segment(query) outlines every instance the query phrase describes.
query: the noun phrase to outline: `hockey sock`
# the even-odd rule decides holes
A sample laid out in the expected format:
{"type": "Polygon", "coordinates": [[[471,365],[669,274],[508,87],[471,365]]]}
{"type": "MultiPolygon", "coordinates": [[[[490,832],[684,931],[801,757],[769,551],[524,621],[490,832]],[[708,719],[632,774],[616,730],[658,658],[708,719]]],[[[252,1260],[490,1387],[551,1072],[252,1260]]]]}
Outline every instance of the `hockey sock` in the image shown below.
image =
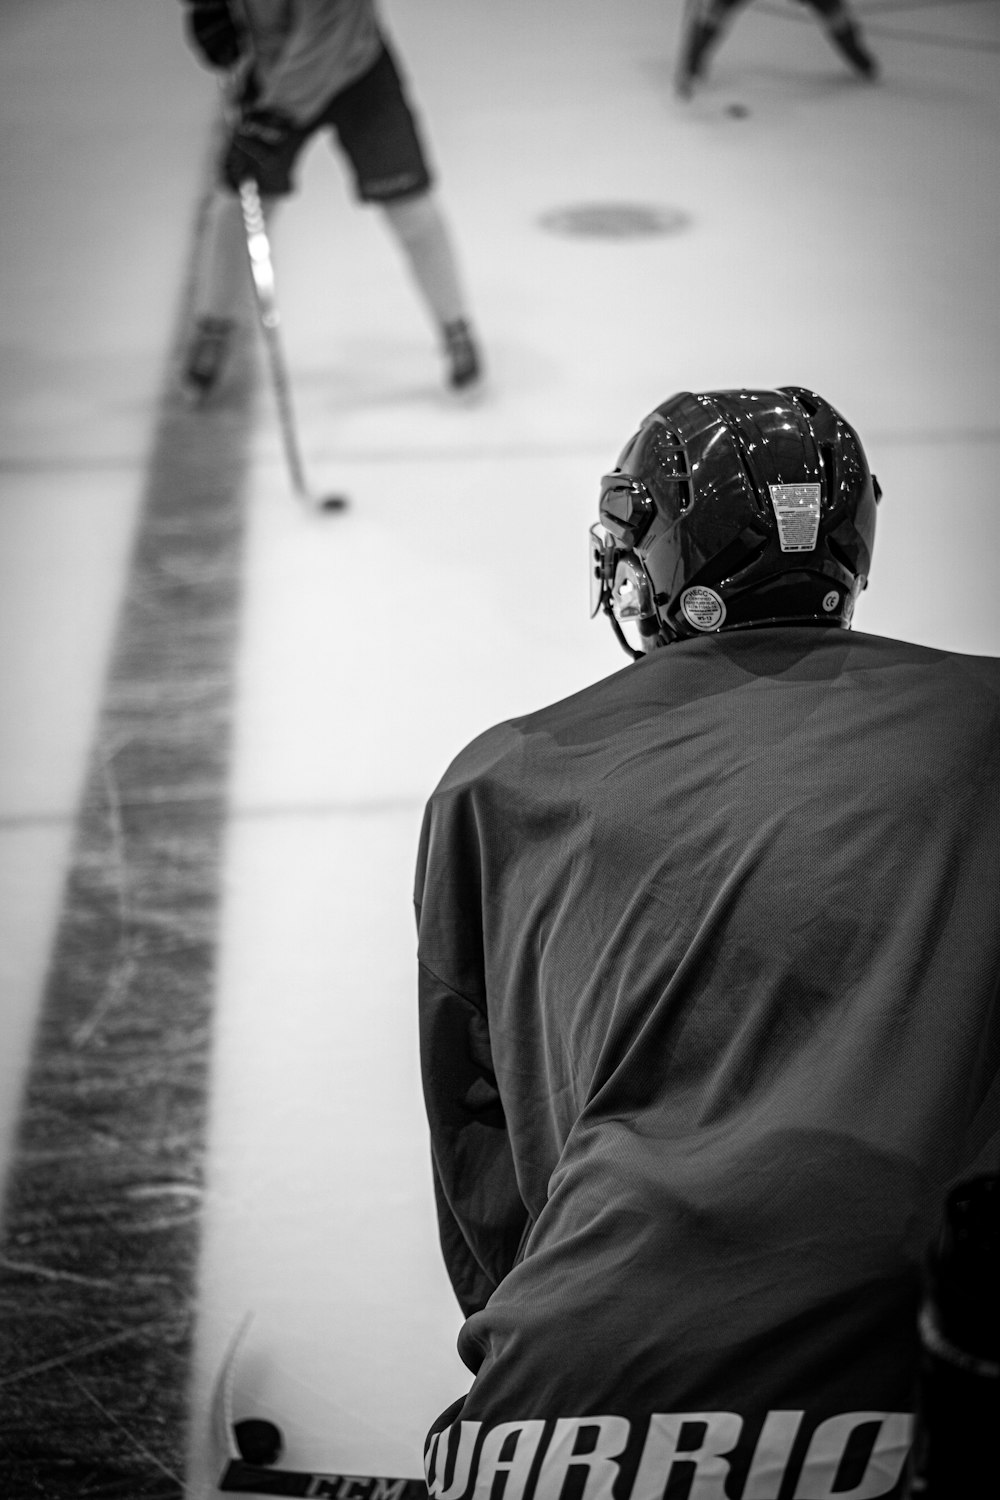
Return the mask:
{"type": "Polygon", "coordinates": [[[430,193],[424,193],[417,196],[386,202],[381,205],[391,229],[400,244],[422,296],[434,320],[441,329],[468,317],[455,256],[445,219],[430,193]]]}

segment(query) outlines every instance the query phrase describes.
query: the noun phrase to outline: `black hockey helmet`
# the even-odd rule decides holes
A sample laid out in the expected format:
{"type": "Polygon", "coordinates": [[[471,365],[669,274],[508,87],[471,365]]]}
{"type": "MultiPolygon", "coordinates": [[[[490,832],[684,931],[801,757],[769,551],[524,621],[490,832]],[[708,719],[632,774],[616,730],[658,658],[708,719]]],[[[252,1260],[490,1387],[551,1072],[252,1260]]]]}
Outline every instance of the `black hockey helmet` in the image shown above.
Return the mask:
{"type": "Polygon", "coordinates": [[[867,586],[880,492],[856,432],[828,402],[809,390],[791,386],[768,390],[746,389],[678,393],[662,403],[644,421],[601,484],[600,521],[592,527],[592,615],[604,608],[624,648],[634,657],[681,637],[771,624],[816,623],[849,627],[858,594],[867,586]],[[628,640],[622,627],[631,623],[637,632],[638,648],[628,640]]]}

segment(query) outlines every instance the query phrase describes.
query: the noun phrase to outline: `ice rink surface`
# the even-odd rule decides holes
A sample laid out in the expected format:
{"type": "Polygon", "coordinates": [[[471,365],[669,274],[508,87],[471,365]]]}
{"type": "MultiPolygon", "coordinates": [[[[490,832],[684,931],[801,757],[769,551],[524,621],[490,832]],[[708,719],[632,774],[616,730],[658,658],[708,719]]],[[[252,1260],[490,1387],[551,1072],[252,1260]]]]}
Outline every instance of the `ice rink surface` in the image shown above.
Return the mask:
{"type": "MultiPolygon", "coordinates": [[[[316,489],[347,488],[354,504],[343,517],[309,517],[291,496],[271,396],[262,373],[240,498],[244,529],[219,927],[187,1494],[210,1496],[219,1463],[207,1417],[213,1379],[232,1331],[253,1311],[234,1395],[238,1415],[266,1414],[283,1424],[291,1463],[363,1473],[419,1474],[425,1428],[469,1383],[453,1349],[460,1318],[439,1262],[417,1068],[412,872],[423,804],[451,758],[478,731],[627,667],[606,626],[587,620],[587,538],[600,478],[645,412],[678,388],[798,384],[818,389],[858,427],[884,491],[871,589],[859,605],[857,628],[972,653],[1000,653],[998,464],[1000,8],[993,0],[869,0],[856,6],[885,73],[877,88],[853,80],[807,12],[784,0],[740,12],[703,90],[683,105],[671,90],[681,5],[650,0],[420,0],[383,6],[427,132],[489,366],[485,390],[465,403],[445,394],[434,337],[378,216],[353,204],[341,163],[318,141],[274,232],[279,297],[306,467],[316,489]],[[567,233],[564,218],[583,208],[605,232],[567,233]]],[[[6,1043],[0,1060],[0,1149],[11,1150],[38,1011],[64,896],[65,877],[160,413],[176,401],[176,340],[218,109],[216,85],[185,47],[177,5],[129,0],[9,0],[0,14],[0,124],[4,127],[0,496],[0,958],[6,1043]]]]}

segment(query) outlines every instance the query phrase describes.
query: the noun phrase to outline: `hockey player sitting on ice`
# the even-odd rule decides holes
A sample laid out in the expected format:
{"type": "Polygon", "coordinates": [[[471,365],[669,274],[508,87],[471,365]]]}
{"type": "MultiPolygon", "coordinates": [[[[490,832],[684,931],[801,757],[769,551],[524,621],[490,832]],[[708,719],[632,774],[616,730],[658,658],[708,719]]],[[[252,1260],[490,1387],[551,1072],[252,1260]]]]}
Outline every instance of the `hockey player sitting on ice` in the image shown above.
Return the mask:
{"type": "Polygon", "coordinates": [[[293,190],[293,170],[302,148],[319,130],[333,131],[353,171],[359,200],[379,205],[404,254],[443,344],[448,385],[461,391],[480,379],[481,360],[471,325],[448,227],[433,192],[431,175],[418,128],[373,0],[198,0],[185,0],[188,35],[205,61],[214,68],[238,70],[241,111],[220,160],[221,185],[209,207],[204,260],[195,292],[195,324],[184,376],[196,393],[205,394],[218,384],[249,275],[237,189],[243,177],[255,177],[266,207],[293,190]]]}
{"type": "Polygon", "coordinates": [[[505,1475],[504,1500],[853,1500],[900,1495],[911,1432],[921,1264],[949,1186],[1000,1161],[1000,913],[1000,662],[850,631],[871,564],[879,490],[855,430],[818,394],[789,388],[675,394],[648,416],[602,484],[593,553],[595,601],[637,662],[562,701],[484,732],[450,766],[426,808],[417,869],[422,1064],[443,1255],[466,1320],[458,1343],[472,1386],[433,1426],[425,1458],[432,1497],[490,1497],[493,1477],[505,1475]]]}
{"type": "MultiPolygon", "coordinates": [[[[676,80],[676,91],[681,98],[689,98],[696,83],[704,78],[708,55],[718,43],[733,13],[749,0],[688,0],[685,9],[680,57],[676,80]]],[[[817,13],[832,44],[859,76],[874,82],[878,76],[878,64],[865,45],[859,25],[846,0],[796,0],[817,13]]]]}

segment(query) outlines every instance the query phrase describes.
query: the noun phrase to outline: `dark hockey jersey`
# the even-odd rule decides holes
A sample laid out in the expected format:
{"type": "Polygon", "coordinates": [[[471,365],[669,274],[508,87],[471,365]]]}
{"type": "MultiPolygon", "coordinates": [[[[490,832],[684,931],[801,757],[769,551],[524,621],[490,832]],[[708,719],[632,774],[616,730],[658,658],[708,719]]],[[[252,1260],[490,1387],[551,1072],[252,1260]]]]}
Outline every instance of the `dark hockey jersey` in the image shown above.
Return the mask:
{"type": "Polygon", "coordinates": [[[822,627],[748,630],[675,643],[558,704],[487,731],[457,756],[427,806],[417,868],[422,1063],[443,1251],[466,1320],[458,1347],[474,1378],[469,1394],[437,1423],[427,1453],[432,1495],[489,1499],[494,1476],[504,1475],[504,1500],[664,1500],[854,1500],[899,1492],[911,1425],[920,1268],[949,1184],[1000,1165],[1000,916],[1000,663],[822,627]]]}

